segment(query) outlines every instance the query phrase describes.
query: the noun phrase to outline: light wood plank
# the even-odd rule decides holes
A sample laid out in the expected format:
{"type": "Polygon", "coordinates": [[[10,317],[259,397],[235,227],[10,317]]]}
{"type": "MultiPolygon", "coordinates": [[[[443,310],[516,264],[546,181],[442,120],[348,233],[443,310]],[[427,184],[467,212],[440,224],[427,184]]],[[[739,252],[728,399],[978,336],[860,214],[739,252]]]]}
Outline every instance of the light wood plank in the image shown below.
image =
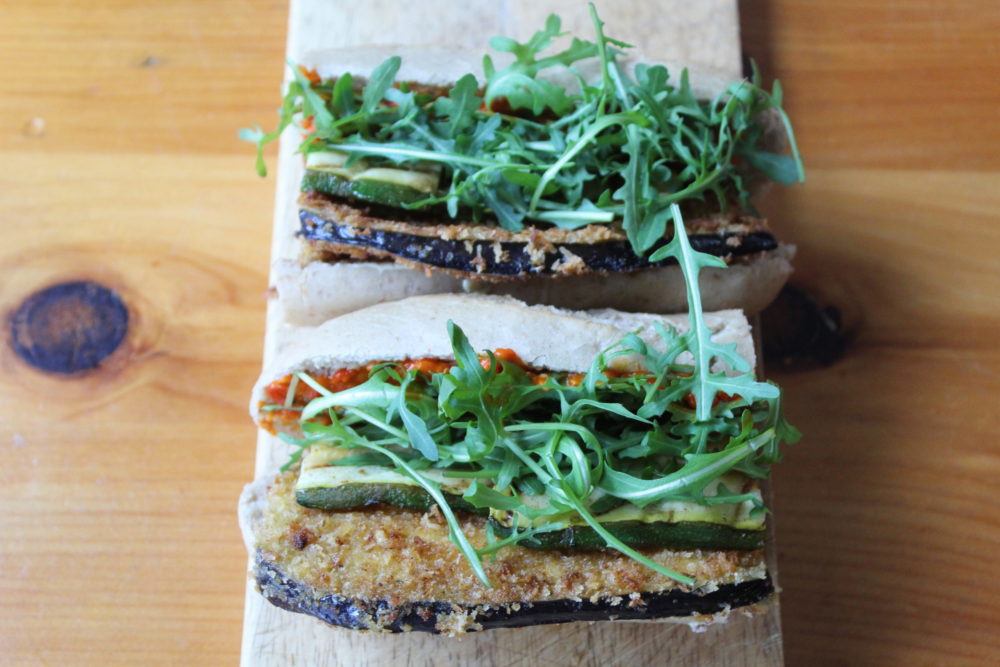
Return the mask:
{"type": "MultiPolygon", "coordinates": [[[[668,624],[617,623],[579,624],[487,632],[457,640],[416,634],[390,637],[362,634],[327,627],[314,619],[286,612],[265,603],[250,585],[245,611],[243,664],[258,666],[294,663],[321,664],[525,664],[565,663],[566,659],[584,664],[651,664],[666,655],[676,664],[780,664],[782,655],[780,621],[776,603],[754,618],[735,613],[726,624],[697,635],[685,627],[668,624]]],[[[566,3],[511,3],[498,9],[493,3],[473,3],[466,12],[437,12],[376,2],[349,11],[345,5],[292,2],[288,50],[291,60],[328,44],[334,25],[344,34],[337,47],[374,42],[440,45],[445,36],[457,46],[475,48],[499,32],[525,38],[542,25],[549,11],[560,11],[567,20],[564,26],[585,35],[591,33],[589,18],[575,4],[572,12],[566,3]]],[[[734,5],[725,1],[695,6],[677,3],[666,13],[652,14],[643,3],[615,3],[615,12],[605,7],[606,30],[663,57],[726,70],[731,79],[739,77],[738,38],[734,5]]],[[[282,144],[277,180],[273,257],[285,258],[297,255],[295,196],[303,168],[293,151],[298,139],[288,136],[282,144]]],[[[287,458],[288,446],[262,432],[258,443],[257,474],[270,473],[287,458]]],[[[274,306],[268,317],[267,355],[280,346],[285,329],[274,306]]]]}

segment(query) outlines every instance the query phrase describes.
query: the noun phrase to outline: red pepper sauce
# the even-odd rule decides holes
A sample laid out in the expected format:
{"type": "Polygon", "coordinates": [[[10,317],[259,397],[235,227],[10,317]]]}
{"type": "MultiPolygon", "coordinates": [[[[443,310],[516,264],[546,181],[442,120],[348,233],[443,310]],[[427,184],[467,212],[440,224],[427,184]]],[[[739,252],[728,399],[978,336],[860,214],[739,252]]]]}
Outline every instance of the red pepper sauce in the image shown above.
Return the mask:
{"type": "MultiPolygon", "coordinates": [[[[293,375],[289,375],[266,386],[264,390],[265,399],[261,405],[286,406],[293,409],[274,409],[262,412],[260,422],[262,427],[272,433],[280,432],[299,433],[299,410],[321,394],[306,382],[298,381],[292,401],[287,401],[293,375]]],[[[325,389],[335,393],[360,385],[369,379],[372,369],[380,364],[391,363],[404,371],[416,370],[428,380],[433,374],[448,372],[456,363],[452,360],[429,357],[392,362],[376,361],[354,368],[345,368],[326,374],[309,373],[310,378],[325,389]]],[[[514,364],[524,371],[534,385],[544,384],[551,375],[530,368],[513,349],[499,348],[492,352],[499,372],[505,364],[514,364]]],[[[620,371],[608,369],[603,372],[607,378],[618,378],[647,374],[647,371],[620,371]]],[[[584,373],[567,373],[564,382],[570,386],[579,386],[585,377],[584,373]]],[[[717,392],[712,405],[735,400],[739,396],[717,392]]],[[[696,409],[696,397],[689,392],[682,401],[691,409],[696,409]]],[[[489,356],[481,355],[478,360],[484,369],[490,370],[491,362],[489,356]]],[[[651,375],[649,381],[655,380],[651,375]]]]}
{"type": "MultiPolygon", "coordinates": [[[[358,386],[368,380],[374,367],[389,362],[375,361],[359,367],[348,369],[341,369],[329,374],[308,373],[310,378],[325,389],[335,393],[358,386]]],[[[263,391],[268,403],[279,405],[288,405],[292,407],[300,407],[320,396],[319,392],[309,385],[301,381],[297,384],[292,402],[287,403],[287,394],[292,379],[291,374],[268,385],[263,391]]],[[[414,369],[429,377],[433,374],[446,372],[455,365],[453,361],[434,358],[422,358],[391,362],[405,371],[414,369]]]]}

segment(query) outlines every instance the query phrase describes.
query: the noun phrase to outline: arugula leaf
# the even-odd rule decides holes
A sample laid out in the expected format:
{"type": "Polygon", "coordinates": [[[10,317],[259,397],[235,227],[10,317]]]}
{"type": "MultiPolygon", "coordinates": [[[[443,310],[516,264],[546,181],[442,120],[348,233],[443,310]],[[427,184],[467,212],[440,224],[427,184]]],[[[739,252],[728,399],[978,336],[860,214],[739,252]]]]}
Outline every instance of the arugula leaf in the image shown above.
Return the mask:
{"type": "Polygon", "coordinates": [[[426,422],[411,411],[407,401],[406,390],[413,381],[416,374],[416,370],[407,375],[400,385],[395,407],[401,418],[413,447],[417,449],[425,458],[433,462],[439,459],[437,446],[429,432],[426,422]]]}
{"type": "Polygon", "coordinates": [[[640,507],[670,499],[687,499],[699,493],[710,483],[775,438],[774,431],[770,429],[752,439],[730,446],[719,452],[686,455],[686,465],[676,472],[653,480],[644,480],[609,469],[605,472],[600,488],[614,496],[628,501],[640,507]]]}
{"type": "Polygon", "coordinates": [[[547,17],[545,26],[542,30],[535,32],[526,44],[521,44],[512,39],[498,36],[491,39],[490,44],[493,49],[514,54],[519,64],[532,64],[537,53],[547,48],[551,43],[552,39],[560,36],[561,20],[557,15],[551,14],[547,17]]]}
{"type": "Polygon", "coordinates": [[[238,133],[239,138],[256,144],[256,150],[257,154],[255,167],[259,176],[264,177],[267,173],[266,164],[263,157],[263,148],[269,143],[279,138],[282,133],[292,122],[295,115],[299,109],[297,101],[301,94],[301,86],[297,81],[293,81],[289,85],[280,110],[278,127],[272,133],[266,133],[259,127],[241,129],[238,133]]]}
{"type": "MultiPolygon", "coordinates": [[[[388,384],[382,378],[375,376],[362,384],[333,394],[327,390],[322,390],[325,395],[310,402],[303,411],[302,418],[308,420],[336,407],[357,407],[361,408],[376,405],[380,406],[395,403],[403,392],[401,387],[388,384]]],[[[308,383],[313,383],[312,379],[307,374],[299,374],[300,379],[308,383]]],[[[319,390],[320,385],[312,384],[313,388],[319,390]]]]}
{"type": "Polygon", "coordinates": [[[762,151],[748,151],[741,154],[749,164],[763,173],[770,179],[785,185],[790,185],[800,181],[802,172],[801,168],[793,157],[762,151]]]}
{"type": "Polygon", "coordinates": [[[356,104],[353,83],[353,78],[350,73],[346,73],[337,78],[331,93],[331,103],[332,111],[340,117],[353,116],[356,111],[356,104]]]}
{"type": "Polygon", "coordinates": [[[382,101],[393,82],[396,74],[401,66],[401,58],[393,55],[377,67],[373,72],[362,94],[362,100],[361,111],[365,114],[369,115],[374,113],[378,104],[382,101]]]}
{"type": "MultiPolygon", "coordinates": [[[[695,358],[693,377],[695,383],[694,392],[697,405],[697,418],[701,421],[707,420],[711,414],[712,403],[717,392],[722,390],[719,384],[721,376],[711,372],[712,361],[717,358],[724,361],[737,371],[751,372],[748,362],[735,353],[736,344],[718,344],[711,340],[711,333],[704,320],[700,294],[699,272],[704,267],[726,267],[724,261],[706,253],[697,252],[691,247],[679,208],[675,203],[670,208],[673,219],[674,234],[670,242],[650,255],[654,262],[669,257],[674,258],[682,269],[685,279],[691,328],[685,336],[688,346],[695,358]]],[[[766,383],[750,383],[741,389],[745,391],[766,383]]]]}
{"type": "Polygon", "coordinates": [[[455,137],[461,132],[475,123],[474,112],[478,109],[482,101],[478,94],[478,84],[474,76],[469,73],[460,78],[451,90],[449,96],[438,98],[434,103],[436,115],[448,117],[445,135],[449,137],[455,137]]]}
{"type": "Polygon", "coordinates": [[[505,69],[497,70],[488,56],[484,58],[484,69],[487,80],[485,103],[490,107],[497,98],[505,98],[513,110],[528,109],[536,116],[549,109],[559,116],[566,113],[573,107],[573,101],[563,88],[537,76],[543,70],[558,66],[568,67],[577,61],[595,56],[598,48],[595,44],[574,38],[570,47],[562,52],[540,59],[538,55],[550,46],[553,39],[562,35],[560,31],[561,21],[557,15],[549,15],[544,29],[536,32],[524,45],[508,37],[495,37],[489,41],[494,50],[511,53],[515,56],[515,62],[505,69]]]}
{"type": "Polygon", "coordinates": [[[491,508],[515,512],[530,519],[534,519],[549,514],[543,509],[538,509],[527,506],[515,495],[507,495],[499,492],[490,487],[474,481],[464,493],[462,497],[476,508],[491,508]]]}
{"type": "Polygon", "coordinates": [[[332,113],[321,96],[314,89],[310,82],[303,73],[300,67],[289,61],[288,63],[297,84],[297,89],[302,97],[302,114],[307,117],[311,116],[316,129],[317,136],[325,137],[334,121],[332,113]]]}

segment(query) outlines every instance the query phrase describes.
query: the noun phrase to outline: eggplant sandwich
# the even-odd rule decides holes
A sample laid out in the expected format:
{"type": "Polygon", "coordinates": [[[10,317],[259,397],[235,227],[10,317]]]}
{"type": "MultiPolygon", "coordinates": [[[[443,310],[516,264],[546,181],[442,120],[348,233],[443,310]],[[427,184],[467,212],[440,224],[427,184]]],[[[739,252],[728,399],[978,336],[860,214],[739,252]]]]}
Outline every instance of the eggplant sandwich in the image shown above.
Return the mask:
{"type": "Polygon", "coordinates": [[[400,49],[386,60],[386,48],[323,51],[292,65],[277,131],[245,130],[240,135],[262,147],[286,130],[302,155],[296,229],[302,251],[280,259],[273,276],[289,322],[314,325],[333,315],[376,302],[418,294],[467,291],[508,294],[528,302],[578,308],[610,307],[635,312],[678,312],[685,307],[684,280],[671,258],[656,259],[656,251],[670,240],[670,206],[680,205],[693,248],[723,258],[732,270],[709,269],[701,277],[706,309],[740,308],[751,314],[767,305],[788,278],[793,247],[778,242],[751,202],[769,182],[797,182],[804,176],[777,82],[770,92],[761,87],[759,74],[733,84],[715,73],[670,69],[630,52],[627,44],[605,36],[597,15],[593,41],[575,38],[560,51],[553,45],[562,35],[556,16],[525,43],[494,37],[492,57],[463,51],[400,49]]]}
{"type": "Polygon", "coordinates": [[[374,305],[309,328],[293,328],[256,383],[249,408],[257,424],[291,444],[289,462],[280,472],[248,485],[240,501],[240,518],[258,591],[274,605],[347,628],[387,632],[419,631],[454,634],[504,627],[595,620],[665,620],[700,625],[722,619],[734,610],[754,611],[774,594],[764,558],[765,515],[760,486],[784,443],[796,441],[799,433],[782,418],[779,388],[756,379],[750,325],[739,310],[705,313],[695,304],[690,317],[629,313],[614,310],[572,311],[484,295],[427,295],[374,305]]]}

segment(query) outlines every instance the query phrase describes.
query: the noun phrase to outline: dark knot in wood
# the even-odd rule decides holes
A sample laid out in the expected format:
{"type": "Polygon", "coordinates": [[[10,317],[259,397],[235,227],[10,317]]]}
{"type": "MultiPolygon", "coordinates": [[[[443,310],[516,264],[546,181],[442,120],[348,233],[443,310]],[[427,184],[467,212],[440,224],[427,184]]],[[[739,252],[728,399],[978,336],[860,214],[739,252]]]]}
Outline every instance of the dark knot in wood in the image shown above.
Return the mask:
{"type": "Polygon", "coordinates": [[[816,365],[827,366],[839,360],[844,354],[847,342],[840,311],[833,306],[822,307],[810,294],[795,286],[786,285],[774,302],[761,313],[763,351],[767,364],[777,364],[789,370],[806,370],[816,365]]]}
{"type": "Polygon", "coordinates": [[[116,293],[103,285],[87,280],[60,283],[38,291],[23,301],[10,318],[11,341],[15,352],[30,365],[45,371],[67,374],[95,368],[119,346],[126,334],[129,322],[128,309],[116,293]]]}

